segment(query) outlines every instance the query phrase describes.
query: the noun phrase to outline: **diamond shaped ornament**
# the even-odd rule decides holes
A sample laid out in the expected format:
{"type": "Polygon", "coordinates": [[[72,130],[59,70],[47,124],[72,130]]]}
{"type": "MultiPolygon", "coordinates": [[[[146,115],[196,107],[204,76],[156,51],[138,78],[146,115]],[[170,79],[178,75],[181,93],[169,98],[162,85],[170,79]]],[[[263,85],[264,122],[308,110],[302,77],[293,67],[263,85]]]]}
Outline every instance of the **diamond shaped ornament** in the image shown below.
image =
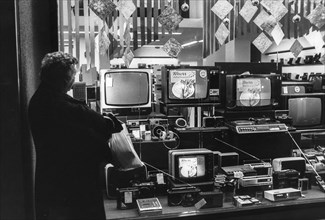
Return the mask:
{"type": "Polygon", "coordinates": [[[176,58],[180,52],[181,52],[182,48],[181,44],[174,38],[170,38],[164,45],[162,48],[170,57],[176,58]]]}
{"type": "Polygon", "coordinates": [[[288,13],[288,9],[283,5],[282,0],[262,0],[261,3],[262,6],[275,17],[277,21],[279,21],[288,13]]]}
{"type": "Polygon", "coordinates": [[[322,46],[323,48],[324,43],[322,35],[320,31],[311,31],[309,34],[305,35],[304,36],[311,45],[315,47],[315,49],[316,53],[320,53],[322,50],[322,46]]]}
{"type": "Polygon", "coordinates": [[[311,11],[311,12],[307,17],[308,20],[319,29],[323,27],[325,23],[325,6],[321,4],[319,4],[315,9],[311,11]]]}
{"type": "Polygon", "coordinates": [[[272,32],[274,28],[277,24],[278,23],[275,18],[271,15],[270,14],[267,18],[266,17],[264,21],[261,25],[260,28],[264,31],[270,36],[272,36],[272,32]]]}
{"type": "Polygon", "coordinates": [[[278,46],[284,37],[284,34],[280,26],[277,24],[273,29],[271,33],[271,35],[273,38],[274,41],[278,46]]]}
{"type": "Polygon", "coordinates": [[[134,1],[128,0],[121,1],[121,0],[120,1],[116,3],[117,9],[122,13],[125,18],[125,19],[129,19],[136,9],[136,7],[133,2],[134,1]]]}
{"type": "Polygon", "coordinates": [[[220,0],[215,3],[215,5],[210,9],[222,20],[226,17],[233,8],[232,3],[231,5],[228,1],[224,0],[220,0]]]}
{"type": "Polygon", "coordinates": [[[325,65],[325,53],[319,60],[321,63],[325,65]]]}
{"type": "Polygon", "coordinates": [[[252,42],[253,44],[262,54],[266,52],[265,51],[272,45],[272,42],[263,32],[252,42]]]}
{"type": "Polygon", "coordinates": [[[296,39],[290,48],[290,50],[295,57],[296,58],[298,57],[300,53],[303,49],[303,47],[300,42],[296,39]]]}
{"type": "Polygon", "coordinates": [[[123,56],[122,58],[127,68],[128,67],[129,67],[134,57],[134,55],[131,49],[129,48],[127,48],[124,52],[123,56]]]}
{"type": "Polygon", "coordinates": [[[251,0],[247,0],[242,8],[239,13],[244,19],[247,23],[249,23],[255,14],[257,12],[258,8],[252,4],[251,0]]]}
{"type": "Polygon", "coordinates": [[[105,55],[109,49],[110,43],[110,41],[104,27],[100,30],[99,35],[99,40],[98,44],[99,52],[101,55],[105,55]]]}
{"type": "Polygon", "coordinates": [[[99,17],[103,20],[105,20],[108,15],[109,15],[115,10],[116,6],[111,0],[92,0],[89,4],[90,9],[99,17]]]}
{"type": "Polygon", "coordinates": [[[158,21],[166,30],[170,32],[178,27],[179,23],[184,19],[170,6],[167,6],[161,13],[158,17],[158,21]]]}
{"type": "Polygon", "coordinates": [[[261,26],[268,18],[270,16],[265,10],[261,9],[260,13],[257,15],[253,22],[262,30],[264,29],[261,26]]]}
{"type": "Polygon", "coordinates": [[[223,45],[228,36],[229,36],[230,32],[227,27],[226,27],[224,23],[221,23],[218,29],[215,34],[215,36],[217,39],[220,45],[223,45]]]}

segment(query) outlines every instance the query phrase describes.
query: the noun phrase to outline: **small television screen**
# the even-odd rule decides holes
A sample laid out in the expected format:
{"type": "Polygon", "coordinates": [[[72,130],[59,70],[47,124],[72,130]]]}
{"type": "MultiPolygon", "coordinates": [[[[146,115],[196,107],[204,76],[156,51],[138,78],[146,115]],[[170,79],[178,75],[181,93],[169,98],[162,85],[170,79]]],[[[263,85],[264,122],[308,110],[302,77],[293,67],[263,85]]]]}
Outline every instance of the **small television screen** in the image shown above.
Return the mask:
{"type": "Polygon", "coordinates": [[[224,89],[220,92],[225,94],[224,101],[226,109],[231,110],[241,111],[254,110],[258,110],[277,109],[279,104],[279,100],[281,93],[281,76],[277,74],[258,74],[240,75],[234,74],[236,75],[225,75],[225,80],[224,81],[225,85],[224,89]]]}
{"type": "Polygon", "coordinates": [[[130,114],[134,111],[135,112],[140,111],[145,109],[150,111],[151,107],[152,88],[151,77],[151,69],[114,69],[110,70],[102,70],[100,76],[100,101],[101,111],[110,111],[125,112],[125,111],[130,114]]]}
{"type": "Polygon", "coordinates": [[[194,148],[190,149],[184,149],[170,150],[169,152],[168,161],[169,173],[171,176],[171,180],[174,187],[193,186],[204,186],[213,185],[214,175],[214,155],[212,151],[204,148],[194,148]]]}
{"type": "Polygon", "coordinates": [[[179,177],[182,178],[195,178],[202,177],[204,176],[206,172],[205,165],[205,157],[202,155],[198,155],[196,156],[189,156],[179,157],[178,160],[179,177]]]}
{"type": "Polygon", "coordinates": [[[289,116],[292,117],[292,125],[299,130],[303,129],[324,128],[325,126],[325,93],[308,93],[304,94],[300,94],[282,95],[281,107],[284,109],[289,110],[289,116]]]}
{"type": "Polygon", "coordinates": [[[214,67],[190,66],[163,66],[162,69],[162,101],[167,104],[197,103],[204,103],[217,102],[220,100],[219,93],[219,75],[217,71],[214,67]]]}

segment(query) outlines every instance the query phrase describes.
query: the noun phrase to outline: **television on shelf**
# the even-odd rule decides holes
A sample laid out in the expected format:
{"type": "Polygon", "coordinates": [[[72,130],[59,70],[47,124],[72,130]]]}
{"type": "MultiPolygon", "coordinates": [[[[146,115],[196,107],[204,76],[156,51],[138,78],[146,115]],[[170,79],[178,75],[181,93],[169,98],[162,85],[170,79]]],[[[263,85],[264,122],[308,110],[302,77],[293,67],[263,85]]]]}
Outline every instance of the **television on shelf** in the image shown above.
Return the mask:
{"type": "Polygon", "coordinates": [[[215,67],[201,66],[163,66],[161,74],[162,74],[162,99],[161,101],[165,104],[189,104],[198,103],[196,104],[205,103],[220,103],[219,88],[219,73],[215,67]]]}
{"type": "Polygon", "coordinates": [[[168,156],[168,164],[170,177],[171,186],[176,188],[181,187],[185,187],[192,186],[197,187],[204,191],[213,188],[214,180],[214,156],[213,151],[203,148],[196,148],[192,149],[184,149],[170,150],[168,156]]]}
{"type": "Polygon", "coordinates": [[[152,69],[110,69],[106,70],[100,70],[100,111],[103,115],[106,112],[111,112],[115,114],[122,115],[146,115],[151,113],[152,109],[151,103],[152,97],[152,69]]]}
{"type": "Polygon", "coordinates": [[[325,93],[308,93],[302,94],[282,94],[281,99],[281,108],[289,111],[288,115],[292,118],[292,126],[296,128],[297,130],[312,129],[325,128],[325,93]]]}
{"type": "Polygon", "coordinates": [[[243,111],[274,110],[279,108],[279,104],[281,93],[281,75],[277,74],[223,74],[222,79],[224,85],[223,90],[219,91],[223,94],[223,103],[227,111],[243,111]]]}

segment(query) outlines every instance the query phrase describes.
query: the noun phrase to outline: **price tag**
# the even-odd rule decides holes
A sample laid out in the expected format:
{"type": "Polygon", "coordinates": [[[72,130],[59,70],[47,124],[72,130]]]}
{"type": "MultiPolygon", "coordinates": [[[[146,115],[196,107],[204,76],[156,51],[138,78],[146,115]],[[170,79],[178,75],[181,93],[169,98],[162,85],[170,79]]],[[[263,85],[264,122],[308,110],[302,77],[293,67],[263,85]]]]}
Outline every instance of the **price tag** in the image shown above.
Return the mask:
{"type": "Polygon", "coordinates": [[[106,77],[106,87],[113,87],[113,78],[111,77],[106,77]]]}
{"type": "Polygon", "coordinates": [[[288,87],[284,86],[286,87],[283,87],[283,93],[286,94],[288,93],[288,87]]]}
{"type": "Polygon", "coordinates": [[[125,192],[124,193],[124,202],[125,204],[132,203],[132,192],[128,191],[127,191],[125,192]]]}
{"type": "Polygon", "coordinates": [[[194,205],[196,209],[200,209],[207,203],[205,199],[203,198],[194,205]]]}
{"type": "Polygon", "coordinates": [[[165,184],[164,180],[163,173],[159,173],[157,174],[156,175],[158,185],[159,184],[165,184]]]}

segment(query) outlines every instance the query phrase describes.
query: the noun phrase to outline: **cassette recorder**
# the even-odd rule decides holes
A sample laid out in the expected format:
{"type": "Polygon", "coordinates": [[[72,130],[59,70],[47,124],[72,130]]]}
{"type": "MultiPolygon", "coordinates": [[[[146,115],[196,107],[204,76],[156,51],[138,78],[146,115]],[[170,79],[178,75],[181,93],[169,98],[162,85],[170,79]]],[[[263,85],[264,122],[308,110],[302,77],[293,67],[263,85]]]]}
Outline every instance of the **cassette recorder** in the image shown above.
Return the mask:
{"type": "Polygon", "coordinates": [[[258,176],[259,175],[267,175],[272,176],[273,172],[273,168],[271,164],[272,163],[265,162],[263,163],[254,163],[246,164],[249,166],[255,170],[256,170],[258,176]]]}
{"type": "Polygon", "coordinates": [[[302,197],[302,194],[300,190],[293,188],[284,188],[282,189],[277,189],[264,191],[264,198],[269,200],[272,201],[282,201],[298,199],[298,198],[302,197]]]}
{"type": "Polygon", "coordinates": [[[241,178],[238,181],[240,186],[243,187],[259,186],[272,185],[273,183],[273,177],[268,175],[259,175],[257,176],[249,176],[241,178]]]}

